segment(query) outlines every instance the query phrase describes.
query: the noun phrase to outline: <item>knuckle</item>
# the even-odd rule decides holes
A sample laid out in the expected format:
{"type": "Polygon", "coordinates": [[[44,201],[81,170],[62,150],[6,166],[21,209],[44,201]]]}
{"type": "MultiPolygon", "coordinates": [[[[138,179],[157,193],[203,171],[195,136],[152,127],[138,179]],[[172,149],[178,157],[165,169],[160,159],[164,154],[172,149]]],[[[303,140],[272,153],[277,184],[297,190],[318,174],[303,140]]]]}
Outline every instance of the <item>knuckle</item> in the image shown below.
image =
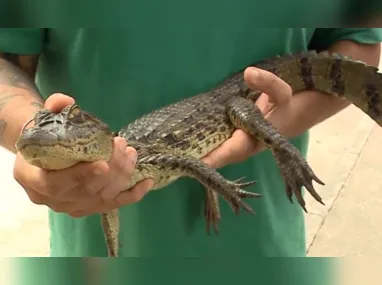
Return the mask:
{"type": "MultiPolygon", "coordinates": [[[[44,191],[44,193],[46,193],[49,197],[53,197],[53,198],[58,196],[59,194],[59,189],[56,188],[56,187],[48,185],[46,185],[43,187],[39,188],[40,191],[44,191]]],[[[41,184],[43,185],[45,184],[41,184]]]]}
{"type": "Polygon", "coordinates": [[[47,198],[40,194],[35,191],[31,190],[26,190],[27,195],[31,202],[37,205],[46,205],[47,203],[47,198]]]}
{"type": "Polygon", "coordinates": [[[133,199],[130,198],[130,196],[128,201],[125,200],[127,200],[125,196],[123,195],[118,195],[112,200],[111,204],[113,204],[113,207],[118,208],[123,206],[124,205],[129,204],[134,202],[129,202],[133,199]]]}
{"type": "Polygon", "coordinates": [[[63,185],[60,185],[53,181],[49,180],[41,179],[36,182],[35,190],[36,189],[40,192],[44,193],[49,197],[55,198],[59,196],[61,194],[63,185]]]}
{"type": "Polygon", "coordinates": [[[113,200],[114,208],[117,208],[125,205],[134,203],[138,202],[143,199],[143,198],[155,182],[151,179],[145,179],[145,180],[138,183],[137,185],[130,189],[120,192],[113,200]]]}
{"type": "Polygon", "coordinates": [[[126,161],[125,160],[126,156],[122,156],[115,160],[114,167],[115,171],[121,174],[128,174],[130,167],[126,161]]]}
{"type": "Polygon", "coordinates": [[[87,184],[88,181],[94,177],[93,169],[91,165],[88,163],[84,163],[82,164],[77,166],[77,167],[74,172],[73,170],[72,178],[77,185],[82,185],[80,186],[87,184]]]}
{"type": "Polygon", "coordinates": [[[116,146],[118,150],[124,151],[124,149],[125,149],[127,145],[127,141],[123,138],[118,136],[114,138],[114,141],[116,146]]]}
{"type": "Polygon", "coordinates": [[[99,193],[98,196],[100,200],[104,203],[107,203],[111,201],[117,196],[120,191],[116,191],[115,187],[110,187],[110,185],[105,185],[104,187],[100,188],[101,189],[97,192],[99,193]]]}
{"type": "Polygon", "coordinates": [[[279,85],[281,79],[274,74],[269,72],[267,72],[263,74],[263,78],[262,82],[264,82],[264,87],[273,88],[277,88],[277,85],[279,85]]]}
{"type": "Polygon", "coordinates": [[[52,210],[58,213],[64,213],[70,215],[72,214],[70,213],[76,213],[85,212],[83,200],[81,203],[81,199],[77,201],[64,202],[58,201],[53,201],[47,205],[49,206],[52,210]]]}
{"type": "Polygon", "coordinates": [[[110,163],[110,167],[115,175],[119,175],[117,176],[122,177],[125,179],[129,179],[132,174],[134,169],[134,165],[131,164],[133,163],[129,163],[129,159],[127,155],[125,154],[120,155],[122,156],[117,157],[110,163]]]}
{"type": "Polygon", "coordinates": [[[141,188],[138,187],[129,193],[131,193],[131,199],[133,203],[140,201],[143,198],[144,194],[144,193],[141,188]]]}
{"type": "Polygon", "coordinates": [[[41,171],[39,175],[33,182],[33,188],[39,192],[41,193],[45,193],[46,195],[51,197],[55,197],[58,193],[63,184],[64,183],[60,183],[57,179],[53,179],[49,176],[49,172],[45,171],[41,171]]]}
{"type": "Polygon", "coordinates": [[[146,180],[141,182],[132,189],[129,191],[131,192],[131,196],[134,202],[137,202],[143,199],[143,198],[148,191],[149,187],[149,181],[146,180]]]}
{"type": "Polygon", "coordinates": [[[83,188],[82,189],[83,192],[87,195],[93,196],[96,195],[100,192],[102,188],[91,186],[90,186],[86,184],[85,184],[83,188]]]}
{"type": "Polygon", "coordinates": [[[20,170],[17,166],[16,168],[16,164],[15,167],[13,169],[13,176],[16,181],[20,183],[22,179],[23,175],[23,172],[21,171],[20,170]]]}
{"type": "Polygon", "coordinates": [[[131,178],[130,177],[133,173],[135,169],[138,155],[136,150],[135,149],[131,147],[127,147],[126,150],[125,155],[125,159],[121,161],[123,174],[127,176],[127,178],[131,178]]]}
{"type": "Polygon", "coordinates": [[[110,161],[109,162],[110,171],[113,172],[120,172],[123,170],[125,162],[126,156],[123,154],[125,153],[114,153],[110,161]]]}
{"type": "Polygon", "coordinates": [[[105,183],[102,182],[104,181],[99,181],[98,179],[95,181],[90,181],[86,183],[83,183],[81,187],[81,191],[82,191],[86,194],[90,195],[91,196],[97,195],[99,193],[106,187],[105,183]]]}
{"type": "Polygon", "coordinates": [[[20,156],[18,153],[17,155],[13,169],[13,176],[16,181],[21,185],[27,184],[27,181],[30,181],[31,179],[27,174],[28,171],[26,171],[25,167],[22,166],[27,162],[20,160],[20,156]],[[29,177],[29,179],[27,178],[29,177]]]}
{"type": "Polygon", "coordinates": [[[121,170],[123,176],[124,176],[126,180],[130,180],[130,179],[134,172],[135,168],[135,166],[133,164],[129,163],[125,163],[127,162],[123,163],[121,170]]]}
{"type": "Polygon", "coordinates": [[[48,205],[50,209],[52,209],[54,212],[59,213],[66,213],[70,210],[65,206],[64,205],[57,203],[59,204],[52,204],[48,205]]]}
{"type": "Polygon", "coordinates": [[[90,175],[83,177],[81,182],[77,188],[80,188],[82,192],[88,195],[93,196],[98,195],[104,189],[109,186],[110,182],[112,182],[111,175],[110,173],[104,173],[104,174],[93,176],[95,175],[90,175]]]}
{"type": "Polygon", "coordinates": [[[132,189],[130,190],[127,191],[129,192],[123,192],[118,195],[114,198],[112,203],[115,208],[117,208],[121,207],[125,205],[131,204],[139,201],[139,199],[132,189]]]}

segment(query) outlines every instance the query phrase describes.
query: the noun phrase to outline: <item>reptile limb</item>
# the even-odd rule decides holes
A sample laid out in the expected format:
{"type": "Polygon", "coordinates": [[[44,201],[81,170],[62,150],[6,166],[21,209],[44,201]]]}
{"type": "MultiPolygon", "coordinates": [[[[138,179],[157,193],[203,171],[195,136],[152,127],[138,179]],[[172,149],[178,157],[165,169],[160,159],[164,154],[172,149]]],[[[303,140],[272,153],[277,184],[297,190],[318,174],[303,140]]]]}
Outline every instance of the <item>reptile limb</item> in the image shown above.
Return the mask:
{"type": "Polygon", "coordinates": [[[221,218],[219,202],[219,198],[216,192],[213,191],[209,189],[207,189],[206,188],[204,213],[206,225],[206,231],[209,235],[210,233],[211,225],[212,225],[216,234],[220,233],[219,232],[218,227],[218,222],[219,224],[221,218]]]}
{"type": "Polygon", "coordinates": [[[289,199],[292,203],[292,193],[294,193],[298,202],[306,212],[305,203],[301,193],[303,185],[317,201],[323,204],[322,199],[315,190],[312,184],[312,179],[323,186],[324,184],[314,173],[300,153],[284,136],[282,136],[276,128],[264,118],[260,110],[252,100],[240,97],[234,97],[227,103],[227,109],[228,115],[232,123],[236,128],[241,129],[256,139],[264,143],[272,152],[280,170],[286,185],[286,192],[289,199]]]}
{"type": "MultiPolygon", "coordinates": [[[[225,178],[218,172],[200,160],[185,156],[181,156],[170,154],[153,154],[139,160],[139,163],[145,165],[146,169],[148,164],[150,164],[160,168],[166,172],[177,170],[179,176],[186,176],[191,177],[197,180],[206,187],[208,193],[209,191],[213,191],[222,196],[230,205],[235,213],[238,214],[241,207],[248,212],[253,214],[255,213],[251,207],[247,203],[242,200],[242,197],[249,198],[258,198],[263,196],[257,193],[244,191],[241,188],[253,185],[257,181],[252,181],[240,183],[239,181],[230,181],[225,178]]],[[[214,208],[214,207],[211,203],[211,207],[214,208]]]]}
{"type": "Polygon", "coordinates": [[[109,257],[118,257],[119,246],[120,246],[118,237],[119,235],[120,228],[119,215],[119,211],[117,208],[106,213],[102,213],[101,216],[101,222],[104,233],[109,257]]]}

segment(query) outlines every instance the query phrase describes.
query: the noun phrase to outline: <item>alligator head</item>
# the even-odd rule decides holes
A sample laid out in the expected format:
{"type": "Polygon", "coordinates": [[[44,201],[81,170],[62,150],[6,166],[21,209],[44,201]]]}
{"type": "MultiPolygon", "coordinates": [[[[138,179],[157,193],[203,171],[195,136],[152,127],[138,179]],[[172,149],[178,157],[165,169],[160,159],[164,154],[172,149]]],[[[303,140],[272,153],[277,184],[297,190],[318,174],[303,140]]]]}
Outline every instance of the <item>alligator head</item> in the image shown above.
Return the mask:
{"type": "Polygon", "coordinates": [[[74,104],[66,107],[59,113],[54,113],[46,109],[42,109],[37,112],[34,117],[25,124],[21,132],[20,138],[16,143],[16,148],[29,163],[36,166],[47,169],[61,169],[69,167],[79,162],[84,161],[109,160],[112,154],[113,148],[113,139],[114,135],[107,125],[94,116],[80,109],[78,105],[74,104]],[[34,123],[33,127],[27,128],[31,123],[34,123]]]}

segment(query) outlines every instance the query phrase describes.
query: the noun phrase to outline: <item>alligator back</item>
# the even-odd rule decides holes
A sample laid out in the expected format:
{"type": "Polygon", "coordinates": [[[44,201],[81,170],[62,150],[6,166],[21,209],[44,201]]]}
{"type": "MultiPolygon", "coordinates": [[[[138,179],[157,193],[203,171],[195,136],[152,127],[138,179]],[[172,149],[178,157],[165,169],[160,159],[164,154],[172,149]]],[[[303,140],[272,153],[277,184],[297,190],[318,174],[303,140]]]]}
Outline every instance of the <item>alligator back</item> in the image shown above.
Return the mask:
{"type": "MultiPolygon", "coordinates": [[[[203,137],[206,132],[213,134],[218,142],[209,145],[212,149],[230,136],[233,130],[225,111],[225,103],[233,96],[242,96],[255,99],[261,92],[249,89],[244,81],[244,75],[242,70],[230,77],[213,89],[205,93],[196,95],[156,110],[139,118],[121,130],[119,135],[131,142],[137,142],[148,145],[159,144],[187,150],[191,145],[190,141],[196,141],[195,137],[203,137]]],[[[360,109],[375,121],[382,127],[382,75],[377,68],[341,55],[324,52],[307,51],[301,53],[278,56],[258,62],[254,66],[272,72],[289,84],[294,94],[306,90],[315,90],[345,98],[360,109]]],[[[205,154],[200,151],[199,155],[205,154]]]]}

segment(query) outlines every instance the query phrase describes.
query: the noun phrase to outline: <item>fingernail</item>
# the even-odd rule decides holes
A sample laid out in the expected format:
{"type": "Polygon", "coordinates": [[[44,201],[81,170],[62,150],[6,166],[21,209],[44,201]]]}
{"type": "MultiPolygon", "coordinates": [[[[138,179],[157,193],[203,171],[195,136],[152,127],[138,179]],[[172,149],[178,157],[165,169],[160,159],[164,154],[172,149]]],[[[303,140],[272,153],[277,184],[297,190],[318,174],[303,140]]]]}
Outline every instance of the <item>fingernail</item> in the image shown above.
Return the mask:
{"type": "Polygon", "coordinates": [[[95,175],[101,175],[103,172],[101,168],[99,167],[95,167],[92,169],[92,173],[95,175]]]}
{"type": "Polygon", "coordinates": [[[120,148],[123,153],[126,149],[126,145],[122,144],[120,147],[120,148]]]}
{"type": "Polygon", "coordinates": [[[259,72],[255,69],[250,69],[249,76],[251,81],[256,81],[259,74],[259,72]]]}
{"type": "Polygon", "coordinates": [[[128,153],[128,158],[131,162],[131,163],[135,165],[137,161],[138,157],[137,158],[137,153],[134,151],[132,151],[128,153]]]}

